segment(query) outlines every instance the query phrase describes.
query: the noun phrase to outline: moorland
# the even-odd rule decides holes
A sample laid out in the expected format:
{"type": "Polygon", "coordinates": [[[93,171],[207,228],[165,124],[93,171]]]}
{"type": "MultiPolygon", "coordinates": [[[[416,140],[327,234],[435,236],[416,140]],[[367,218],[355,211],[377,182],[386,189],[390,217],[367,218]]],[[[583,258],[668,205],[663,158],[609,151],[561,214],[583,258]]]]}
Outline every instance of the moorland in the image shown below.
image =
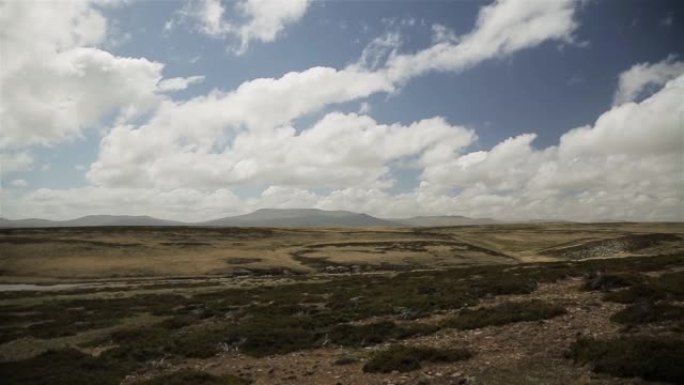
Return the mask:
{"type": "Polygon", "coordinates": [[[684,384],[684,225],[669,223],[612,223],[598,224],[548,223],[408,228],[382,228],[105,227],[0,229],[0,377],[7,384],[541,384],[684,384]]]}

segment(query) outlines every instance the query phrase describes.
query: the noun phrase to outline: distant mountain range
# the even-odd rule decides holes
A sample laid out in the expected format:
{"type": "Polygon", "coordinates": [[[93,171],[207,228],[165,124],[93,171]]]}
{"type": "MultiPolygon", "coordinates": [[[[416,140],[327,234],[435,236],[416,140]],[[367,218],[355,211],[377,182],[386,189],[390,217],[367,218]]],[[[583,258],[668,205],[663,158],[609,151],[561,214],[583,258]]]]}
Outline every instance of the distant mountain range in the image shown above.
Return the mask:
{"type": "Polygon", "coordinates": [[[491,219],[480,219],[461,216],[424,216],[408,218],[382,219],[365,214],[346,211],[330,211],[315,209],[261,209],[248,214],[228,217],[202,222],[189,223],[176,221],[164,220],[148,216],[104,215],[91,215],[69,220],[57,221],[36,218],[13,220],[0,218],[0,228],[76,227],[121,226],[195,226],[218,227],[363,227],[425,227],[471,225],[498,223],[491,219]]]}
{"type": "Polygon", "coordinates": [[[392,219],[391,222],[410,227],[428,227],[449,226],[472,225],[489,224],[500,223],[492,219],[486,218],[471,218],[463,216],[417,216],[417,217],[398,219],[392,219]]]}
{"type": "Polygon", "coordinates": [[[109,226],[182,226],[186,223],[167,220],[163,220],[148,216],[109,215],[90,215],[74,219],[59,221],[50,220],[35,218],[12,220],[4,218],[0,218],[0,228],[25,228],[48,227],[86,227],[109,226]]]}

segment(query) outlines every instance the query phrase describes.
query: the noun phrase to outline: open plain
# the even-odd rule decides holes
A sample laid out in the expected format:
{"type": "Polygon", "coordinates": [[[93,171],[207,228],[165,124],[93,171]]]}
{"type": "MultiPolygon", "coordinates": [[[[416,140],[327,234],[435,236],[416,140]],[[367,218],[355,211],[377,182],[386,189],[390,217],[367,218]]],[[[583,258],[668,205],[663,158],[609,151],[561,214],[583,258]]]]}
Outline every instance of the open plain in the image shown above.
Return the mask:
{"type": "Polygon", "coordinates": [[[0,229],[0,309],[0,376],[6,384],[553,384],[684,384],[684,225],[661,223],[617,223],[595,224],[550,223],[421,228],[316,229],[289,228],[123,227],[0,229]]]}

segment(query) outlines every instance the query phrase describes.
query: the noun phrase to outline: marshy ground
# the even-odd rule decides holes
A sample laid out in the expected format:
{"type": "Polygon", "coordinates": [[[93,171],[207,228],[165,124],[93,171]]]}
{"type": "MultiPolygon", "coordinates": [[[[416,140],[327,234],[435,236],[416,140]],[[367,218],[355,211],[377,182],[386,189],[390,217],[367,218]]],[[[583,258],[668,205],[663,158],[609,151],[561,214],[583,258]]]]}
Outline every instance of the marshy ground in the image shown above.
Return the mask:
{"type": "Polygon", "coordinates": [[[0,280],[6,289],[18,284],[72,284],[56,290],[2,291],[0,297],[0,376],[6,384],[557,384],[684,384],[684,226],[672,224],[504,225],[423,229],[351,230],[152,228],[103,228],[0,230],[0,280]]]}

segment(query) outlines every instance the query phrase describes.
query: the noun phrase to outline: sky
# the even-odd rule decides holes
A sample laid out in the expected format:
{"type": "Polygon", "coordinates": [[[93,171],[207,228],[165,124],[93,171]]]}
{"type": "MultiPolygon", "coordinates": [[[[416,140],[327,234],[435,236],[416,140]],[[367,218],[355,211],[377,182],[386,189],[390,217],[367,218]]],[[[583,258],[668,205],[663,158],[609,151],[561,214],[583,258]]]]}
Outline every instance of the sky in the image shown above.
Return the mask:
{"type": "Polygon", "coordinates": [[[426,0],[205,0],[183,1],[121,0],[60,1],[0,0],[0,217],[65,219],[94,214],[147,215],[168,219],[199,221],[246,213],[261,208],[313,208],[362,212],[382,217],[454,215],[505,220],[646,221],[683,221],[684,213],[684,5],[679,0],[426,0]]]}

